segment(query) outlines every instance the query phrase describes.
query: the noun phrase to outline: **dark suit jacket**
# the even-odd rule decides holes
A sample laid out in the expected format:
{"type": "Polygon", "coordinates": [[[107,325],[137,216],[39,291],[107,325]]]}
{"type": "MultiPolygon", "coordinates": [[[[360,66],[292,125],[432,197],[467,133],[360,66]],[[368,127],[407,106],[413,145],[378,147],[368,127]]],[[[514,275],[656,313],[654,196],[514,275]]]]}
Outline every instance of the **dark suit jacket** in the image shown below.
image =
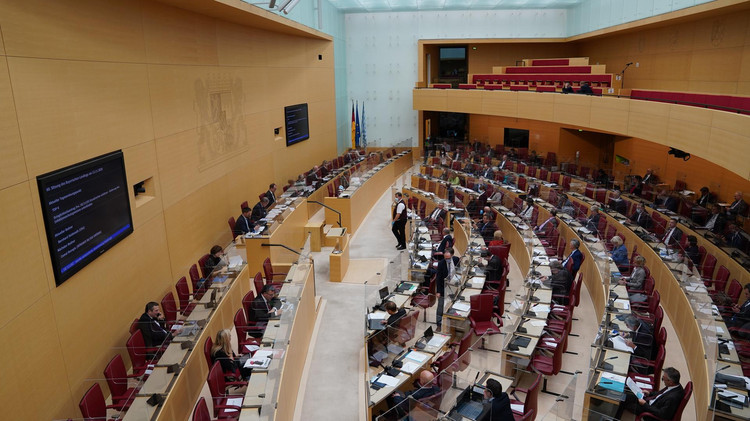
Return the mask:
{"type": "Polygon", "coordinates": [[[269,199],[269,203],[267,207],[268,208],[270,208],[276,201],[276,199],[273,193],[269,190],[265,193],[265,197],[269,199]]]}
{"type": "Polygon", "coordinates": [[[699,265],[700,261],[700,254],[699,247],[696,245],[692,246],[688,245],[685,250],[685,255],[692,261],[694,265],[699,265]]]}
{"type": "Polygon", "coordinates": [[[450,234],[443,237],[436,250],[438,252],[443,253],[447,247],[448,243],[453,243],[453,238],[450,234]]]}
{"type": "Polygon", "coordinates": [[[636,210],[630,218],[630,220],[636,223],[639,227],[649,229],[651,226],[651,216],[645,210],[639,214],[636,210]]]}
{"type": "Polygon", "coordinates": [[[257,223],[258,221],[266,216],[266,209],[263,207],[262,202],[258,202],[254,207],[252,211],[251,218],[252,223],[257,223]]]}
{"type": "Polygon", "coordinates": [[[488,244],[493,239],[494,233],[497,229],[497,225],[491,221],[486,224],[480,225],[480,233],[484,240],[488,244]]]}
{"type": "Polygon", "coordinates": [[[433,219],[432,217],[434,213],[439,208],[435,208],[428,216],[427,214],[427,218],[434,222],[438,220],[436,219],[439,218],[443,219],[444,223],[447,215],[447,211],[443,210],[439,210],[437,218],[433,219]]]}
{"type": "Polygon", "coordinates": [[[250,309],[249,320],[259,322],[257,321],[263,322],[268,321],[272,315],[268,313],[273,308],[271,302],[266,302],[262,295],[255,298],[251,303],[250,309]]]}
{"type": "Polygon", "coordinates": [[[656,184],[657,182],[657,176],[656,176],[652,174],[651,175],[647,175],[643,177],[642,182],[644,184],[656,184]]]}
{"type": "Polygon", "coordinates": [[[143,337],[145,346],[148,347],[159,347],[168,339],[172,337],[164,322],[151,318],[147,313],[143,313],[139,319],[138,325],[143,337]]]}
{"type": "Polygon", "coordinates": [[[750,300],[746,300],[740,307],[740,311],[732,316],[731,320],[728,324],[734,327],[739,327],[750,321],[750,300]]]}
{"type": "Polygon", "coordinates": [[[665,208],[673,212],[677,212],[678,207],[679,205],[679,201],[677,198],[673,197],[670,196],[665,199],[663,204],[661,205],[665,208]]]}
{"type": "Polygon", "coordinates": [[[741,215],[743,216],[747,214],[748,204],[743,200],[738,200],[740,201],[735,200],[729,208],[728,211],[731,215],[735,216],[737,215],[741,215]]]}
{"type": "Polygon", "coordinates": [[[563,268],[555,274],[550,277],[550,282],[552,289],[553,295],[567,296],[570,291],[573,279],[572,275],[567,270],[563,268]]]}
{"type": "Polygon", "coordinates": [[[597,235],[598,233],[598,224],[600,219],[600,215],[597,211],[597,213],[589,217],[585,222],[585,228],[586,228],[591,231],[593,235],[597,235]]]}
{"type": "Polygon", "coordinates": [[[700,197],[696,202],[696,204],[705,208],[711,201],[711,197],[710,193],[700,197]]]}
{"type": "Polygon", "coordinates": [[[611,209],[623,215],[625,215],[627,210],[627,205],[624,199],[621,198],[617,200],[610,200],[609,205],[610,209],[611,209]]]}
{"type": "Polygon", "coordinates": [[[649,359],[651,359],[654,340],[651,326],[650,326],[640,321],[640,328],[631,334],[631,340],[635,346],[634,355],[649,359]]]}
{"type": "Polygon", "coordinates": [[[509,396],[503,391],[500,396],[494,397],[490,403],[490,410],[486,419],[489,421],[507,421],[514,420],[514,416],[511,408],[509,396]]]}
{"type": "Polygon", "coordinates": [[[235,229],[235,235],[246,234],[252,230],[252,226],[251,221],[246,218],[241,214],[236,220],[235,229]]]}
{"type": "Polygon", "coordinates": [[[489,179],[493,179],[494,177],[494,172],[490,169],[486,171],[483,171],[481,174],[482,177],[489,179]]]}
{"type": "Polygon", "coordinates": [[[576,249],[565,260],[563,264],[565,266],[568,260],[572,260],[571,275],[574,276],[576,275],[580,267],[583,260],[583,255],[580,250],[576,249]]]}
{"type": "MultiPolygon", "coordinates": [[[[717,234],[722,234],[724,231],[727,219],[725,214],[723,212],[719,212],[716,216],[716,220],[713,226],[710,231],[717,234]]],[[[712,219],[714,215],[712,214],[708,216],[706,224],[712,219]]]]}
{"type": "MultiPolygon", "coordinates": [[[[445,294],[445,279],[449,276],[448,265],[448,261],[444,259],[439,262],[437,266],[436,285],[436,293],[443,295],[445,294]]],[[[455,268],[458,269],[460,260],[457,256],[452,256],[455,268]]]]}
{"type": "Polygon", "coordinates": [[[733,247],[740,249],[744,248],[745,242],[745,238],[739,230],[734,233],[728,233],[725,239],[728,244],[733,247]]]}
{"type": "Polygon", "coordinates": [[[406,315],[406,311],[404,308],[400,308],[397,312],[392,315],[389,315],[388,319],[386,324],[389,326],[394,326],[402,318],[406,315]]]}
{"type": "MultiPolygon", "coordinates": [[[[656,416],[665,419],[671,419],[677,410],[681,402],[684,395],[684,391],[683,386],[679,385],[662,396],[652,405],[648,404],[641,406],[639,406],[636,412],[639,414],[645,412],[649,412],[656,416]]],[[[653,394],[654,395],[643,399],[648,400],[657,394],[653,394]]],[[[647,416],[645,419],[649,419],[647,416]]]]}
{"type": "Polygon", "coordinates": [[[679,244],[679,242],[682,237],[682,232],[679,228],[675,227],[672,235],[669,239],[668,243],[666,243],[668,234],[672,230],[668,227],[666,227],[664,235],[663,240],[667,246],[671,246],[674,245],[679,244]]]}

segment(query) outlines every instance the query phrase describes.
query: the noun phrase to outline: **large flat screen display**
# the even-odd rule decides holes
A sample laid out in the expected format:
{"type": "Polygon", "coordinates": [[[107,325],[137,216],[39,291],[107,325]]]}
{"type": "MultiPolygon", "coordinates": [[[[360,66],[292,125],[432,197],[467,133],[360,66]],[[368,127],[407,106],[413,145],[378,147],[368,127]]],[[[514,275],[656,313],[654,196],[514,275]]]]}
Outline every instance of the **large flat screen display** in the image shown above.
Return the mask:
{"type": "Polygon", "coordinates": [[[304,103],[285,107],[286,142],[287,146],[303,141],[309,138],[308,109],[308,104],[304,103]]]}
{"type": "Polygon", "coordinates": [[[56,282],[58,286],[123,239],[133,232],[132,220],[122,151],[117,151],[36,177],[38,186],[52,264],[56,282]]]}

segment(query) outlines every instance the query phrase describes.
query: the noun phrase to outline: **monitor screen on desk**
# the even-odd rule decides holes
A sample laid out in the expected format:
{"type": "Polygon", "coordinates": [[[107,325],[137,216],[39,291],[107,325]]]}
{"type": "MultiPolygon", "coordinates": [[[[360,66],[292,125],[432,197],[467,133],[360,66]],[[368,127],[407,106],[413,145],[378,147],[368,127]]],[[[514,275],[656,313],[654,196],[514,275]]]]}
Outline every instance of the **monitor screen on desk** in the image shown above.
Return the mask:
{"type": "Polygon", "coordinates": [[[304,103],[290,106],[286,106],[284,110],[285,114],[286,138],[286,145],[290,146],[294,144],[305,140],[309,138],[308,103],[304,103]]]}
{"type": "Polygon", "coordinates": [[[38,188],[55,280],[58,286],[130,234],[133,229],[123,155],[122,151],[116,151],[45,174],[37,177],[38,188]]]}

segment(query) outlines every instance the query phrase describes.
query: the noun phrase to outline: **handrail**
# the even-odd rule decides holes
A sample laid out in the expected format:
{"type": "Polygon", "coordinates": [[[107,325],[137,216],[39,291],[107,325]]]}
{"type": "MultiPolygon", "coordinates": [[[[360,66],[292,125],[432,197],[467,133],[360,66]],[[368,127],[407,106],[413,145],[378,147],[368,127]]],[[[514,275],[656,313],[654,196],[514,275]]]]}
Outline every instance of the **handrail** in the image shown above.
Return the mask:
{"type": "Polygon", "coordinates": [[[299,252],[295,250],[290,247],[283,244],[269,243],[262,243],[261,246],[264,247],[281,247],[296,254],[300,256],[302,256],[303,255],[299,252]]]}
{"type": "Polygon", "coordinates": [[[341,223],[342,219],[341,213],[337,210],[318,201],[312,200],[308,200],[309,203],[315,203],[320,205],[334,212],[338,215],[338,222],[337,222],[339,227],[343,227],[341,223]]]}

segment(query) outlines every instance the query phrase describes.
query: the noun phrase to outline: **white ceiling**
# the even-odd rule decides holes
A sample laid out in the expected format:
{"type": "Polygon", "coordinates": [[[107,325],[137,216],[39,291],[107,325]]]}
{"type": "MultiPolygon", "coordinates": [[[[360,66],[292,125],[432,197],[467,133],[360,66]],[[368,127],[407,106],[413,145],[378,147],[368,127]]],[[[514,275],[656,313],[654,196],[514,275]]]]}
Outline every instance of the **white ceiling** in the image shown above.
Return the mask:
{"type": "Polygon", "coordinates": [[[403,11],[444,10],[481,10],[504,9],[522,9],[527,8],[531,9],[548,8],[557,9],[574,7],[585,0],[328,0],[331,4],[341,11],[349,13],[403,11]]]}

